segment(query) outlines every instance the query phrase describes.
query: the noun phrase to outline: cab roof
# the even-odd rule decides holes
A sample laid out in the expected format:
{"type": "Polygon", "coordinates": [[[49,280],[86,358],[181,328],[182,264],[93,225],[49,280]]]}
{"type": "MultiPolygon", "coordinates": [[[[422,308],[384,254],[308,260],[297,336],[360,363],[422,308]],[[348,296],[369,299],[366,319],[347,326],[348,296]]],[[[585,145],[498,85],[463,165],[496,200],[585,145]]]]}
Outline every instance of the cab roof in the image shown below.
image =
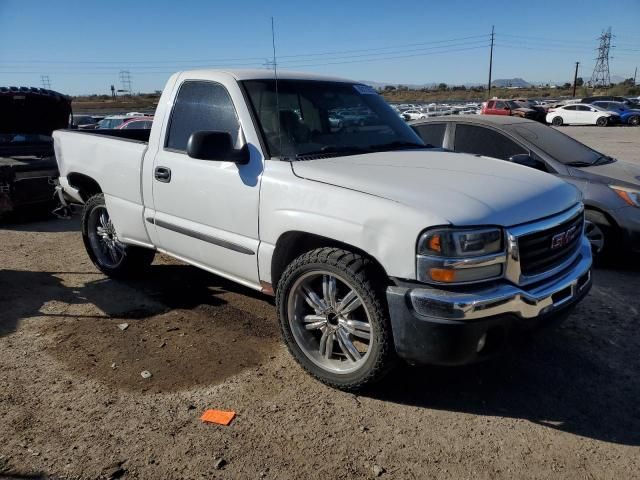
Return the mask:
{"type": "MultiPolygon", "coordinates": [[[[275,72],[271,69],[203,69],[199,70],[194,70],[179,72],[185,76],[193,75],[198,76],[205,74],[214,74],[218,73],[232,75],[237,81],[250,80],[254,80],[275,79],[275,72]]],[[[277,72],[278,79],[285,80],[306,80],[333,81],[353,83],[359,83],[348,79],[337,77],[320,75],[311,73],[282,70],[278,69],[277,72]]]]}

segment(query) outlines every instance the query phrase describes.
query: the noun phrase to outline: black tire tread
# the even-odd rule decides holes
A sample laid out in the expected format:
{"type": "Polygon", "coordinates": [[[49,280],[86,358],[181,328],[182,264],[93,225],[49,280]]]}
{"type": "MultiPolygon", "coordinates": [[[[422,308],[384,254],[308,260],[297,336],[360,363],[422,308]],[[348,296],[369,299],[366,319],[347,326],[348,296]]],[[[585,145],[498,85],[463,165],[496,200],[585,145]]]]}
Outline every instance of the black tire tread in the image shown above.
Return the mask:
{"type": "Polygon", "coordinates": [[[282,288],[301,266],[318,263],[329,265],[350,274],[350,280],[354,281],[361,290],[365,292],[367,298],[363,299],[370,310],[370,314],[380,320],[385,326],[378,332],[378,340],[380,344],[380,353],[375,363],[365,376],[354,382],[348,384],[336,382],[321,376],[307,366],[304,362],[298,361],[305,371],[318,380],[334,388],[346,391],[357,391],[379,381],[395,366],[396,358],[388,312],[385,297],[379,286],[386,285],[385,276],[376,266],[372,260],[360,254],[338,248],[326,247],[309,251],[295,259],[286,269],[279,282],[276,294],[276,303],[281,331],[288,349],[294,358],[298,359],[299,353],[292,348],[291,344],[295,342],[286,326],[287,320],[281,313],[281,309],[286,302],[284,288],[282,288]]]}

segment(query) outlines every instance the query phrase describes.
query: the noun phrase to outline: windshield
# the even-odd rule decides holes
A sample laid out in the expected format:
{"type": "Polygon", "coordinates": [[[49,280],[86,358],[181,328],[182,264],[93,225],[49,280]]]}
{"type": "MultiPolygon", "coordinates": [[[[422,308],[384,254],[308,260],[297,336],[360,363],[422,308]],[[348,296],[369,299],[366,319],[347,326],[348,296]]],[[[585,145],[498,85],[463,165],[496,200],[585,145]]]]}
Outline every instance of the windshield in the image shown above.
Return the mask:
{"type": "Polygon", "coordinates": [[[596,164],[602,159],[607,157],[553,128],[537,123],[533,123],[526,126],[515,126],[516,132],[553,158],[565,164],[575,166],[587,166],[596,164]]]}
{"type": "Polygon", "coordinates": [[[247,91],[261,130],[266,141],[270,155],[286,158],[299,158],[309,155],[331,153],[351,154],[402,148],[425,148],[424,143],[384,100],[371,87],[343,82],[303,80],[278,80],[278,95],[276,100],[276,84],[274,80],[253,80],[242,82],[247,91]]]}
{"type": "Polygon", "coordinates": [[[107,118],[102,120],[98,123],[99,127],[97,128],[102,129],[114,129],[125,121],[127,119],[121,118],[115,119],[111,118],[111,119],[107,118]]]}

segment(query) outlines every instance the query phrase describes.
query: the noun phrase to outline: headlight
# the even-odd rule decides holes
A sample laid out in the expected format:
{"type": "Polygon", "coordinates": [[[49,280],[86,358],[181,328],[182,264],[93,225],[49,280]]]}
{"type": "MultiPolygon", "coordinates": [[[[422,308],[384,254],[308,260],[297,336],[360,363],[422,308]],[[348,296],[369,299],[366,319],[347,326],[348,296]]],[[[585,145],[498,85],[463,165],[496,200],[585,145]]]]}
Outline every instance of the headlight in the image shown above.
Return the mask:
{"type": "Polygon", "coordinates": [[[426,232],[419,237],[417,253],[417,280],[432,283],[462,284],[493,279],[503,275],[503,265],[506,261],[506,256],[502,230],[498,228],[464,229],[447,228],[437,228],[426,232]]]}
{"type": "Polygon", "coordinates": [[[610,185],[609,187],[626,203],[631,206],[640,207],[640,191],[635,190],[624,187],[610,185]]]}

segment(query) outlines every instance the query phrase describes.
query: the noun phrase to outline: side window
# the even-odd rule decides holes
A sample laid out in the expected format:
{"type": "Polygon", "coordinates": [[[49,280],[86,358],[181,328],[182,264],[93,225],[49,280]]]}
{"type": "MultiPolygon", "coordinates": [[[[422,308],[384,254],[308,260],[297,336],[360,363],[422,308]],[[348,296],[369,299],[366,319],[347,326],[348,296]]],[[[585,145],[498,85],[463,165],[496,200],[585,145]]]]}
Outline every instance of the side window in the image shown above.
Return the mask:
{"type": "Polygon", "coordinates": [[[575,106],[568,106],[564,108],[566,110],[573,111],[577,110],[577,107],[575,106]]]}
{"type": "Polygon", "coordinates": [[[416,125],[414,128],[418,134],[422,139],[425,143],[430,144],[436,147],[442,147],[443,145],[446,128],[446,123],[426,123],[428,124],[416,125]]]}
{"type": "Polygon", "coordinates": [[[478,126],[462,124],[457,124],[455,131],[455,137],[454,148],[456,152],[476,154],[506,160],[512,156],[518,154],[528,153],[526,150],[504,135],[496,131],[486,128],[478,126]]]}
{"type": "Polygon", "coordinates": [[[504,102],[496,102],[495,107],[497,109],[504,109],[506,106],[504,102]]]}
{"type": "Polygon", "coordinates": [[[579,107],[578,105],[578,110],[583,111],[592,111],[592,109],[590,107],[581,105],[579,107]]]}
{"type": "Polygon", "coordinates": [[[238,137],[240,128],[236,113],[231,99],[226,89],[220,84],[207,81],[187,81],[182,84],[175,100],[166,138],[165,147],[180,151],[186,151],[187,142],[193,132],[207,130],[229,132],[235,144],[238,137]]]}

